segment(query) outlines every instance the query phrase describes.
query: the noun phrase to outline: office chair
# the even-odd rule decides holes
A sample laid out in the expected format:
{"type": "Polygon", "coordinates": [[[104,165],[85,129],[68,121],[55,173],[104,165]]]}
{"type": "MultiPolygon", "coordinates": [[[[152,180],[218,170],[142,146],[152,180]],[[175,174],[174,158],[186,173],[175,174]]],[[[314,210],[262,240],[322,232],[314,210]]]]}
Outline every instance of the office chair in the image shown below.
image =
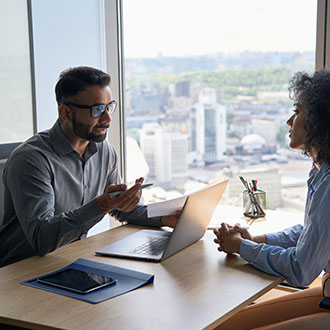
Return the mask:
{"type": "Polygon", "coordinates": [[[0,144],[0,225],[2,222],[4,210],[4,186],[2,178],[3,171],[6,163],[7,159],[12,151],[19,145],[20,145],[20,142],[14,142],[16,143],[12,143],[0,144]]]}
{"type": "Polygon", "coordinates": [[[12,143],[0,144],[0,160],[5,159],[7,159],[12,151],[18,146],[22,143],[19,142],[16,142],[12,143]]]}

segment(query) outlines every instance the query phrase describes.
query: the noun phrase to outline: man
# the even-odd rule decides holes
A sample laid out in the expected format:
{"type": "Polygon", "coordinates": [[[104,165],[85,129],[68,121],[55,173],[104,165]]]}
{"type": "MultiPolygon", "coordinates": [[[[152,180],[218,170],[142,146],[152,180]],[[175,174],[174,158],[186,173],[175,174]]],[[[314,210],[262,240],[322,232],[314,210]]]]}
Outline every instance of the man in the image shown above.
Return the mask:
{"type": "Polygon", "coordinates": [[[116,110],[116,101],[112,99],[109,75],[99,70],[88,67],[76,67],[62,72],[55,88],[56,98],[58,105],[58,120],[51,129],[37,134],[18,147],[10,156],[6,164],[3,177],[5,188],[4,204],[5,204],[4,216],[0,229],[0,267],[35,255],[43,255],[63,245],[85,237],[89,229],[102,219],[105,214],[109,213],[121,221],[126,221],[132,224],[152,226],[175,226],[178,214],[160,218],[147,218],[146,206],[140,204],[142,178],[137,179],[134,186],[126,190],[126,184],[120,184],[121,178],[117,168],[117,156],[115,150],[106,140],[106,134],[112,120],[111,115],[116,110]],[[110,193],[119,190],[125,191],[118,196],[111,196],[110,193]]]}

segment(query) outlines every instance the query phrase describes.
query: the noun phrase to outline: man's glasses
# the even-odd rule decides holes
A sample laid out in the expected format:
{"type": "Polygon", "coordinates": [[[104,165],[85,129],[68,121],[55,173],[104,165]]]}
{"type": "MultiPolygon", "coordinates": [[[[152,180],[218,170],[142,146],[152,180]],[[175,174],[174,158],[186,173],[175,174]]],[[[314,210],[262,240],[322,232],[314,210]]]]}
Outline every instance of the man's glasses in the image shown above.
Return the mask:
{"type": "Polygon", "coordinates": [[[107,104],[103,104],[92,106],[83,105],[74,103],[63,103],[68,106],[72,106],[83,109],[89,109],[90,111],[90,116],[94,118],[98,118],[102,116],[106,110],[107,112],[108,110],[109,114],[113,114],[116,108],[117,104],[118,103],[114,100],[107,104]]]}

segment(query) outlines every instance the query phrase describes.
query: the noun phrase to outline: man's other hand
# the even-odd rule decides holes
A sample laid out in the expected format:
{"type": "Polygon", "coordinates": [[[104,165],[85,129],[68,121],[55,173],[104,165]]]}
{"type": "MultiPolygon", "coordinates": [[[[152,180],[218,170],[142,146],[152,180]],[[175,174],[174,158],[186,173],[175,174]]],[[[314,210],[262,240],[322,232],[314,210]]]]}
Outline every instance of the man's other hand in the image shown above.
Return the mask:
{"type": "Polygon", "coordinates": [[[181,211],[179,210],[177,210],[174,214],[166,216],[162,216],[161,219],[162,224],[163,226],[167,226],[173,228],[174,228],[180,215],[181,211]]]}

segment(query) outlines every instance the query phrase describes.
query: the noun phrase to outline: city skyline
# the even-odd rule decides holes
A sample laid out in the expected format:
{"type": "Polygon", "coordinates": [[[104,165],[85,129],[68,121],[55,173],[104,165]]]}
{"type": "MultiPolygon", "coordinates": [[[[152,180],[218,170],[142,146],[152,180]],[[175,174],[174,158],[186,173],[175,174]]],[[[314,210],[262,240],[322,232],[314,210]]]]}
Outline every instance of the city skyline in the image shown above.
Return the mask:
{"type": "MultiPolygon", "coordinates": [[[[225,203],[239,206],[242,188],[237,176],[244,172],[244,176],[259,180],[261,189],[267,190],[268,208],[291,210],[301,208],[306,187],[303,177],[307,178],[310,164],[288,149],[284,139],[289,129],[285,124],[290,112],[291,105],[287,93],[282,89],[287,89],[287,83],[294,67],[303,65],[309,68],[313,62],[313,54],[279,54],[275,52],[265,57],[262,53],[251,56],[243,56],[240,61],[242,69],[234,71],[230,73],[229,79],[219,80],[226,72],[217,73],[213,72],[217,62],[209,65],[209,76],[199,76],[198,72],[206,61],[192,61],[187,59],[178,65],[176,59],[129,60],[129,74],[133,79],[126,82],[126,125],[128,136],[135,139],[137,148],[141,147],[139,152],[147,165],[146,178],[155,184],[144,197],[147,202],[154,202],[181,193],[200,188],[220,177],[227,176],[231,179],[223,199],[225,203]],[[179,66],[197,70],[196,80],[187,81],[187,76],[177,73],[177,79],[170,81],[165,79],[163,84],[159,84],[157,77],[152,84],[146,85],[146,78],[151,74],[157,76],[157,71],[164,77],[163,64],[167,69],[166,73],[175,71],[179,66]],[[172,145],[177,147],[178,153],[173,150],[170,142],[177,133],[181,133],[182,139],[188,142],[188,149],[179,147],[178,143],[172,145]],[[223,127],[218,126],[221,122],[221,116],[214,117],[215,110],[221,107],[228,115],[223,117],[223,127]],[[292,180],[296,174],[298,163],[305,175],[298,179],[292,180]],[[134,83],[135,72],[141,76],[140,83],[134,83]],[[260,69],[252,69],[262,63],[268,64],[266,72],[262,65],[260,69]],[[199,119],[195,121],[194,111],[200,108],[199,119]],[[222,133],[220,144],[216,142],[217,133],[222,133]],[[285,177],[282,181],[282,168],[287,168],[285,177]],[[230,98],[226,98],[226,91],[233,93],[230,98]],[[212,80],[214,88],[205,86],[212,80]],[[242,72],[249,72],[242,81],[242,72]],[[158,126],[157,131],[146,129],[158,126]],[[219,153],[215,152],[216,146],[220,146],[219,153]],[[285,188],[282,193],[281,186],[285,188]]],[[[231,65],[233,57],[227,56],[223,64],[231,65]]],[[[130,168],[129,176],[134,177],[135,168],[130,168]]]]}

